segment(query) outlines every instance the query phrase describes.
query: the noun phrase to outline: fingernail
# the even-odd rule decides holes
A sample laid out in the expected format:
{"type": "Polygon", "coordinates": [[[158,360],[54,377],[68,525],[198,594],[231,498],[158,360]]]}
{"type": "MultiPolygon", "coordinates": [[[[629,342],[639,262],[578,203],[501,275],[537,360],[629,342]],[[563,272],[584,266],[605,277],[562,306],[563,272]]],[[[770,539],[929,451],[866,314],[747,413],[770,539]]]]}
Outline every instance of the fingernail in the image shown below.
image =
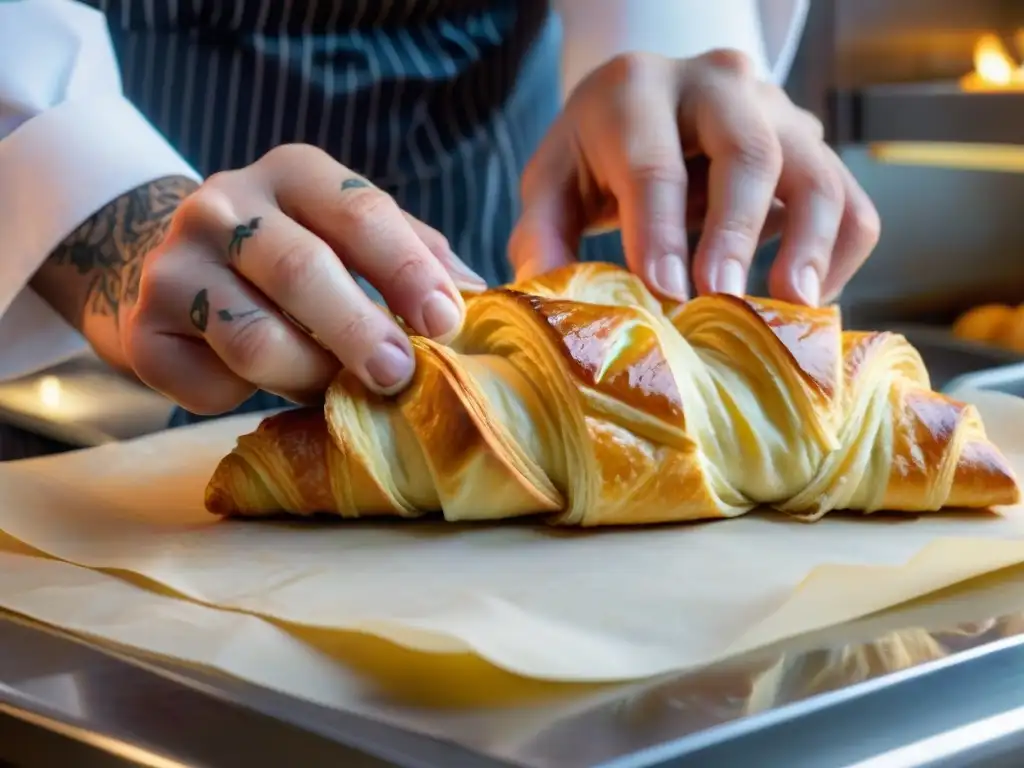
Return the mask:
{"type": "Polygon", "coordinates": [[[677,254],[668,254],[656,260],[653,271],[652,276],[658,290],[667,297],[683,301],[687,300],[688,284],[685,261],[677,254]]]}
{"type": "Polygon", "coordinates": [[[809,306],[818,306],[820,302],[821,286],[817,271],[812,266],[805,266],[798,270],[795,276],[794,286],[801,299],[809,306]]]}
{"type": "Polygon", "coordinates": [[[445,260],[445,265],[449,273],[453,278],[459,288],[480,289],[487,289],[487,283],[485,279],[474,271],[453,253],[450,253],[449,258],[445,260]]]}
{"type": "Polygon", "coordinates": [[[386,341],[379,345],[366,364],[366,371],[382,391],[392,390],[412,375],[413,368],[412,358],[406,350],[391,341],[386,341]]]}
{"type": "Polygon", "coordinates": [[[744,295],[746,288],[746,273],[742,264],[735,259],[727,258],[720,265],[717,272],[714,288],[716,292],[740,296],[744,295]]]}
{"type": "Polygon", "coordinates": [[[427,297],[422,306],[423,322],[428,335],[432,338],[437,339],[448,335],[458,330],[461,320],[461,312],[452,299],[440,290],[436,290],[427,297]]]}

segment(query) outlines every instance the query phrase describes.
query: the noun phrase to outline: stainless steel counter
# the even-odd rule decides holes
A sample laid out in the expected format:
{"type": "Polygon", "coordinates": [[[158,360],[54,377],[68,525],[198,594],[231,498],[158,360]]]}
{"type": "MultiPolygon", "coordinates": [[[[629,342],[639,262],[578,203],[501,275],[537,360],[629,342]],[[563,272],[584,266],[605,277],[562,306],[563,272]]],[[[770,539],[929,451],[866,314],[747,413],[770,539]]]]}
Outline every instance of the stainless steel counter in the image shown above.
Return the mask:
{"type": "MultiPolygon", "coordinates": [[[[932,630],[907,625],[833,633],[831,638],[764,652],[701,671],[515,706],[429,709],[379,697],[372,712],[331,710],[225,677],[176,667],[97,646],[9,616],[0,615],[0,760],[20,766],[150,765],[155,766],[386,766],[456,768],[463,766],[524,766],[528,768],[743,766],[799,768],[1024,765],[1024,588],[1003,616],[932,630]]],[[[920,332],[913,337],[941,387],[982,366],[969,347],[946,353],[943,339],[920,332]]],[[[1024,371],[1019,364],[974,377],[979,386],[1024,394],[1024,371]]]]}

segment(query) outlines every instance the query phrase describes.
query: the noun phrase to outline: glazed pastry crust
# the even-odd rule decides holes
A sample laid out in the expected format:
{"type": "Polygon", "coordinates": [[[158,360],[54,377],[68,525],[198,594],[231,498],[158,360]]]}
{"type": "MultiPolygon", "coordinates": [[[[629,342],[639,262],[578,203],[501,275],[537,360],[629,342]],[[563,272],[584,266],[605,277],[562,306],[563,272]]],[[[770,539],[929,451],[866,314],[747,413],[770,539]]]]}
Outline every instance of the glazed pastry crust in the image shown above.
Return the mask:
{"type": "Polygon", "coordinates": [[[712,295],[680,304],[659,302],[631,273],[607,264],[578,264],[533,280],[466,297],[467,315],[462,331],[448,347],[413,335],[418,370],[410,387],[397,398],[376,397],[344,370],[330,386],[324,410],[303,408],[269,417],[220,462],[207,488],[207,509],[224,516],[331,513],[345,517],[415,517],[439,511],[449,521],[493,520],[540,514],[554,524],[577,526],[633,525],[734,517],[764,504],[810,521],[836,510],[928,512],[947,507],[985,508],[1019,501],[1019,486],[1005,458],[988,439],[975,409],[932,391],[921,357],[903,337],[892,333],[842,332],[837,308],[808,308],[765,299],[712,295]]]}

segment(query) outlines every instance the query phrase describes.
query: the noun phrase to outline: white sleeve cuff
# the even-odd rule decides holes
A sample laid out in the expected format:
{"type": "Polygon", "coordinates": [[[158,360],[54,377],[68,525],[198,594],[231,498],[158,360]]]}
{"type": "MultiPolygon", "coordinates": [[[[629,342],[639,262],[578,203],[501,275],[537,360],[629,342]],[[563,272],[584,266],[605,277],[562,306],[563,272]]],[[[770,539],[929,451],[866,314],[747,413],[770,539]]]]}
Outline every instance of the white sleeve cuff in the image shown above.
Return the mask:
{"type": "Polygon", "coordinates": [[[746,53],[751,59],[758,77],[765,79],[772,76],[765,51],[757,0],[721,0],[714,2],[691,0],[555,0],[553,4],[563,21],[563,88],[566,99],[588,74],[618,54],[634,51],[643,51],[673,58],[693,57],[716,48],[733,48],[746,53]]]}
{"type": "Polygon", "coordinates": [[[8,309],[0,318],[0,382],[18,378],[29,375],[85,354],[89,349],[86,340],[34,292],[26,288],[17,295],[8,309]]]}
{"type": "Polygon", "coordinates": [[[201,180],[199,176],[127,99],[119,94],[64,102],[34,117],[0,142],[0,253],[0,317],[50,253],[75,228],[110,201],[139,186],[164,176],[179,175],[201,180]]]}
{"type": "Polygon", "coordinates": [[[772,79],[778,85],[785,85],[803,35],[809,10],[809,0],[759,0],[761,24],[764,37],[766,53],[772,69],[772,79]]]}

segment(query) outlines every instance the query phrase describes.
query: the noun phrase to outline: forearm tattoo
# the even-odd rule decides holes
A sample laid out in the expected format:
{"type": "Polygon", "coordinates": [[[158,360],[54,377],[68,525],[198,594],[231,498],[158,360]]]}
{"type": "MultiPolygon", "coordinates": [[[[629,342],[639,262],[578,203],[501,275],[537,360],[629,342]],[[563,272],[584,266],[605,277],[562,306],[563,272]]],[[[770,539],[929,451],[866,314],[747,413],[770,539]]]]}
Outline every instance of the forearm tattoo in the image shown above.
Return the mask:
{"type": "Polygon", "coordinates": [[[145,184],[118,198],[94,214],[61,243],[49,258],[47,264],[73,268],[80,280],[85,282],[76,317],[70,319],[80,321],[88,313],[117,318],[120,305],[133,303],[137,300],[144,256],[163,240],[177,206],[199,185],[187,178],[174,175],[145,184]]]}

